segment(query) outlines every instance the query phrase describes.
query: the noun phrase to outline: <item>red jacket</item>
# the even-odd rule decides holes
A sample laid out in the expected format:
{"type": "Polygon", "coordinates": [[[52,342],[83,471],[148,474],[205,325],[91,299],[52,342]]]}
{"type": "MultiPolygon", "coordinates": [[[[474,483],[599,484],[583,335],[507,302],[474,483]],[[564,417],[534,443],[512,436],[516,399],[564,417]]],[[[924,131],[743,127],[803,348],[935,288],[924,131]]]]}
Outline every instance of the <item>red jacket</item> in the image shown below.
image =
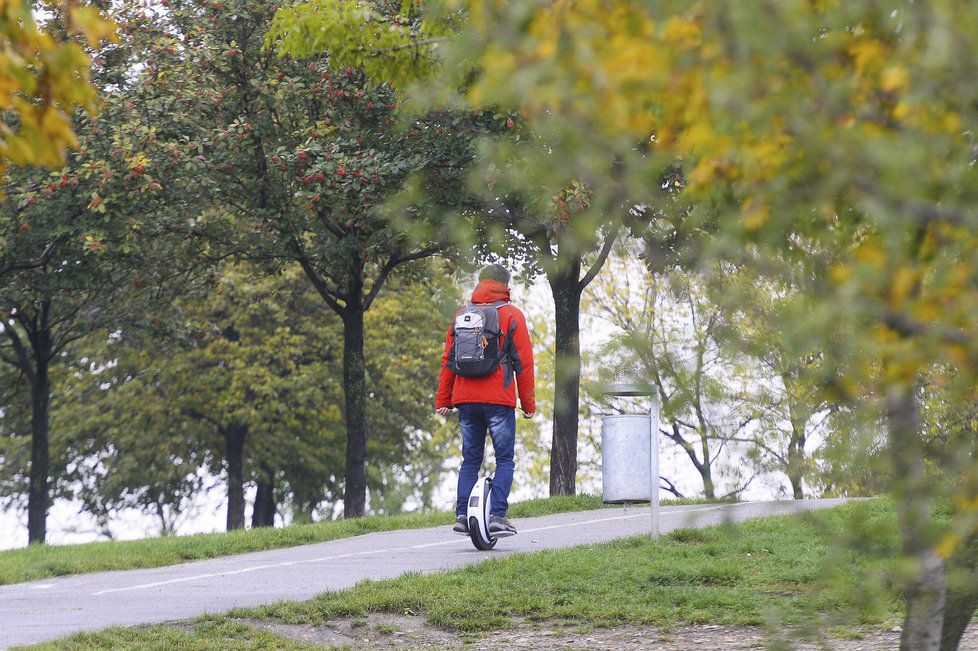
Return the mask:
{"type": "MultiPolygon", "coordinates": [[[[521,311],[512,305],[504,305],[498,309],[500,329],[503,334],[500,338],[500,350],[504,349],[506,335],[514,324],[512,337],[515,353],[514,365],[521,370],[516,374],[516,382],[505,382],[504,364],[500,364],[492,374],[481,377],[463,377],[455,375],[446,365],[452,346],[452,327],[449,325],[436,398],[436,408],[450,407],[467,403],[485,403],[517,407],[517,386],[520,404],[523,412],[532,413],[536,411],[535,398],[533,351],[525,318],[521,311]]],[[[482,280],[472,294],[472,303],[490,303],[502,300],[509,301],[510,295],[508,287],[494,280],[482,280]]]]}

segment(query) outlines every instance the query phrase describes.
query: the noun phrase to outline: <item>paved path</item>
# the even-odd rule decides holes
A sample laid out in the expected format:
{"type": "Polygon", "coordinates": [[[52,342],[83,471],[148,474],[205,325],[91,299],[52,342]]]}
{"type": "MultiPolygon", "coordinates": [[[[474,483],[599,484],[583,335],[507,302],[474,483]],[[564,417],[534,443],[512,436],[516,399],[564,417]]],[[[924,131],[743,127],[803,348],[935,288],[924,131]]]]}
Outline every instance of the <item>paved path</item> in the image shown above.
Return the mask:
{"type": "MultiPolygon", "coordinates": [[[[431,572],[452,569],[503,555],[602,542],[650,532],[649,509],[633,507],[577,512],[516,520],[520,535],[501,540],[492,552],[477,552],[468,539],[452,534],[447,527],[375,533],[329,542],[157,568],[81,575],[0,587],[0,648],[58,638],[75,632],[112,626],[161,622],[285,600],[308,599],[321,592],[346,588],[366,579],[392,578],[408,572],[431,572]]],[[[828,499],[824,500],[760,502],[722,505],[668,506],[661,509],[661,532],[688,526],[707,526],[727,520],[737,521],[764,516],[793,513],[836,506],[846,500],[828,499]]]]}

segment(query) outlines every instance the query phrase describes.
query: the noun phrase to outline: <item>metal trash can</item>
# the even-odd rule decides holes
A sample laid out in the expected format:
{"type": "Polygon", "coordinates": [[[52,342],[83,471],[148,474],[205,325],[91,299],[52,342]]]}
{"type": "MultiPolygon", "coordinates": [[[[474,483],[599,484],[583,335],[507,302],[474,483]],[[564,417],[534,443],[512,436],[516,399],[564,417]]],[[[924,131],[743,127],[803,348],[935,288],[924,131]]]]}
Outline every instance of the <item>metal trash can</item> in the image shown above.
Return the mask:
{"type": "Polygon", "coordinates": [[[625,504],[637,502],[650,502],[651,532],[654,539],[659,537],[659,403],[657,390],[650,385],[631,382],[608,385],[603,392],[608,396],[627,397],[647,397],[651,401],[649,414],[608,415],[603,418],[601,434],[602,499],[605,504],[625,504]]]}
{"type": "Polygon", "coordinates": [[[603,419],[601,432],[602,458],[602,498],[604,503],[615,504],[638,502],[647,502],[651,500],[651,418],[647,415],[610,415],[603,419]]]}

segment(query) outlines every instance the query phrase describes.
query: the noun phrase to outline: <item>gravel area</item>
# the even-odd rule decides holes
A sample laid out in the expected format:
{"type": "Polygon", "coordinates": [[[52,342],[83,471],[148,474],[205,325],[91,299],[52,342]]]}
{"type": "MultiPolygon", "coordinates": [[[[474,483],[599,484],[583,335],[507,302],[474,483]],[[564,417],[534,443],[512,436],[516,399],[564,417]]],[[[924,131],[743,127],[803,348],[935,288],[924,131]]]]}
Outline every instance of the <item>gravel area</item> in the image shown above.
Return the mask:
{"type": "MultiPolygon", "coordinates": [[[[544,649],[562,650],[633,651],[652,649],[665,651],[766,649],[771,641],[762,628],[719,625],[685,626],[664,630],[649,626],[591,627],[573,623],[516,621],[512,628],[487,634],[465,635],[431,626],[419,615],[371,614],[367,617],[337,619],[324,626],[294,625],[271,621],[243,620],[247,625],[268,630],[315,647],[339,647],[356,651],[394,651],[448,649],[464,649],[472,651],[524,651],[544,649]]],[[[899,644],[899,627],[884,631],[876,630],[866,631],[860,639],[823,638],[816,642],[805,642],[786,645],[801,651],[831,650],[844,651],[872,651],[896,649],[899,644]]],[[[978,651],[978,624],[973,624],[965,634],[959,649],[978,651]]]]}

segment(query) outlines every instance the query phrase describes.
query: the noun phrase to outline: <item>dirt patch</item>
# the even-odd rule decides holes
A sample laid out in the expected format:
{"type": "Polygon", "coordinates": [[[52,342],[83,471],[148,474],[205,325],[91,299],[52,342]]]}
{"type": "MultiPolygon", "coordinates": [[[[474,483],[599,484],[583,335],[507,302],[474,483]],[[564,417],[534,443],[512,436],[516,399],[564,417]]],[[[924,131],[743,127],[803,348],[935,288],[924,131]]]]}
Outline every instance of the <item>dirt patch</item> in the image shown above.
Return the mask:
{"type": "Polygon", "coordinates": [[[464,647],[464,639],[456,633],[432,626],[422,617],[416,616],[376,613],[364,617],[335,619],[322,626],[285,624],[280,622],[246,619],[241,621],[250,626],[270,631],[284,637],[312,645],[347,647],[354,650],[404,650],[453,649],[464,647]]]}
{"type": "MultiPolygon", "coordinates": [[[[365,617],[336,619],[324,626],[294,625],[271,621],[242,620],[245,624],[314,646],[333,646],[360,651],[394,651],[448,649],[465,649],[469,651],[527,651],[540,649],[606,651],[634,651],[652,649],[664,651],[765,649],[770,641],[761,628],[718,625],[683,626],[666,631],[649,626],[593,627],[574,623],[514,621],[513,627],[492,633],[468,636],[430,626],[423,617],[377,613],[365,617]]],[[[887,631],[867,631],[861,640],[826,639],[794,645],[800,651],[830,649],[841,651],[878,651],[894,649],[899,646],[899,629],[887,631]]],[[[978,625],[973,624],[966,633],[959,648],[963,650],[978,651],[978,625]]]]}

